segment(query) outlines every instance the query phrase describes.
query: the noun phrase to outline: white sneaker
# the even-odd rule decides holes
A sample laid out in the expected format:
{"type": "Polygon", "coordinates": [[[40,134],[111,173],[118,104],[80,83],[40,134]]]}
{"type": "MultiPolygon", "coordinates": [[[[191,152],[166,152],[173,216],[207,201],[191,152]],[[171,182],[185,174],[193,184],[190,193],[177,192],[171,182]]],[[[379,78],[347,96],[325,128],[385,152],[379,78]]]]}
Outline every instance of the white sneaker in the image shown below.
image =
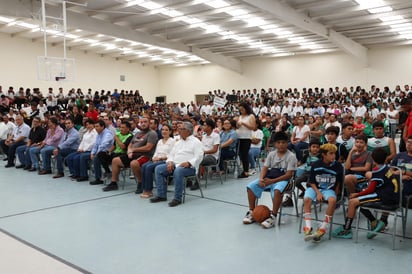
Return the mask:
{"type": "Polygon", "coordinates": [[[134,179],[136,177],[133,175],[131,175],[130,174],[129,179],[134,179]]]}
{"type": "Polygon", "coordinates": [[[255,175],[257,173],[255,169],[250,169],[248,173],[250,175],[255,175]]]}
{"type": "Polygon", "coordinates": [[[267,229],[270,228],[274,227],[276,222],[276,217],[271,213],[270,217],[266,219],[266,220],[261,223],[262,227],[267,229]]]}
{"type": "Polygon", "coordinates": [[[251,224],[255,222],[255,220],[253,218],[252,214],[252,210],[249,210],[246,214],[243,220],[243,223],[246,224],[251,224]]]}

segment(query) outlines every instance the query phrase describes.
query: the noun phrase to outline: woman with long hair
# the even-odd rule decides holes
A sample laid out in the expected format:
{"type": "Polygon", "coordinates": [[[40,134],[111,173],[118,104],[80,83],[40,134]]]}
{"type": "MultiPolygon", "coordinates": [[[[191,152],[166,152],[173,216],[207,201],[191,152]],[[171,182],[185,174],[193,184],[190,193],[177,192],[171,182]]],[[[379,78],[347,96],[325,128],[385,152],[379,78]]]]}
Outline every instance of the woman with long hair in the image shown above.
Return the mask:
{"type": "Polygon", "coordinates": [[[255,129],[256,124],[256,120],[252,110],[250,106],[246,102],[241,102],[238,107],[240,115],[237,118],[236,124],[237,126],[237,132],[239,143],[239,157],[242,163],[243,167],[243,173],[239,174],[238,178],[246,178],[250,175],[248,174],[249,168],[249,151],[251,144],[252,131],[255,129]]]}

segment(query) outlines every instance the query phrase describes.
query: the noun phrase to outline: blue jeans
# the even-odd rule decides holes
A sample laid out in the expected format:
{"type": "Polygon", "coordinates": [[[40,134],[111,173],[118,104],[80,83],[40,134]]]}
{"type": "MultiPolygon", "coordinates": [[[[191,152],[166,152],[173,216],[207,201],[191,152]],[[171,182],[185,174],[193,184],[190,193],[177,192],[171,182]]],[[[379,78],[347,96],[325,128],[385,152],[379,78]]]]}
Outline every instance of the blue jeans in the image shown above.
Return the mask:
{"type": "Polygon", "coordinates": [[[177,201],[182,201],[183,191],[183,180],[185,176],[190,176],[195,175],[196,171],[194,168],[189,168],[177,167],[175,166],[173,173],[167,172],[167,164],[160,164],[155,169],[155,176],[157,184],[157,196],[159,197],[166,198],[166,194],[167,188],[165,182],[166,177],[173,175],[173,177],[175,188],[175,192],[174,199],[179,200],[177,201]]]}
{"type": "Polygon", "coordinates": [[[63,174],[64,172],[63,161],[64,157],[65,157],[74,152],[76,152],[76,149],[70,148],[64,148],[66,149],[61,149],[56,156],[56,160],[57,172],[59,174],[63,174]]]}
{"type": "Polygon", "coordinates": [[[93,160],[93,164],[95,177],[96,180],[100,180],[101,176],[102,178],[101,166],[102,168],[98,155],[95,155],[93,160]]]}
{"type": "Polygon", "coordinates": [[[220,171],[224,171],[224,161],[228,159],[232,159],[236,156],[236,152],[232,150],[227,149],[223,149],[221,150],[219,166],[220,171]]]}
{"type": "Polygon", "coordinates": [[[77,153],[79,152],[74,152],[66,156],[65,160],[70,172],[72,176],[77,177],[88,177],[88,165],[91,160],[90,157],[91,153],[92,152],[88,151],[87,152],[77,153]]]}
{"type": "Polygon", "coordinates": [[[251,147],[249,151],[249,156],[250,168],[255,169],[256,165],[256,157],[257,159],[260,155],[261,149],[257,147],[251,147]]]}
{"type": "Polygon", "coordinates": [[[32,168],[37,169],[39,168],[39,158],[40,148],[37,146],[33,146],[35,147],[30,147],[28,157],[29,155],[30,160],[32,164],[32,168]]]}
{"type": "Polygon", "coordinates": [[[23,165],[27,167],[27,166],[31,166],[31,161],[29,152],[31,147],[23,146],[19,146],[16,150],[16,152],[18,156],[19,162],[23,165]]]}
{"type": "MultiPolygon", "coordinates": [[[[42,169],[46,171],[51,171],[51,157],[53,153],[53,150],[57,148],[54,146],[45,145],[40,151],[40,152],[42,159],[42,169]]],[[[33,164],[34,164],[33,157],[32,160],[33,164]]]]}
{"type": "Polygon", "coordinates": [[[143,164],[141,168],[142,176],[142,187],[143,191],[152,191],[153,187],[153,173],[156,167],[160,165],[165,163],[164,161],[160,161],[156,162],[149,161],[149,162],[143,164]]]}

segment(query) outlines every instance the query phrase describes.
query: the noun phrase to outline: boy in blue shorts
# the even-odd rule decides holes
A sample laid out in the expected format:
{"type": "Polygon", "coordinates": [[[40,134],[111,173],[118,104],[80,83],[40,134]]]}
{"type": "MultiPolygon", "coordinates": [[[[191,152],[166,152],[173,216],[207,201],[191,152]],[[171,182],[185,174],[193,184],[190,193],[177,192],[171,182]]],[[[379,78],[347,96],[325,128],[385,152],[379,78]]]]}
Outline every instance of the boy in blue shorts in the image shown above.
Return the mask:
{"type": "Polygon", "coordinates": [[[322,159],[314,163],[312,166],[308,183],[308,187],[305,192],[304,199],[304,212],[303,216],[305,221],[305,225],[303,229],[304,233],[304,240],[307,241],[312,240],[318,243],[326,232],[326,228],[332,218],[336,206],[337,194],[339,194],[343,178],[343,166],[335,160],[337,149],[336,145],[327,143],[321,146],[320,151],[322,159]],[[314,233],[311,224],[311,212],[312,202],[316,202],[320,202],[327,201],[328,204],[324,220],[320,228],[314,233]]]}
{"type": "Polygon", "coordinates": [[[287,149],[288,141],[288,137],[286,133],[282,132],[276,132],[274,138],[273,137],[275,150],[269,153],[266,159],[263,167],[260,173],[260,178],[253,181],[247,185],[247,192],[248,196],[249,210],[243,220],[243,224],[250,224],[254,222],[252,212],[256,205],[256,199],[261,197],[263,191],[268,190],[270,191],[273,203],[272,211],[269,217],[261,223],[263,228],[270,228],[275,226],[278,210],[282,201],[282,194],[288,184],[289,180],[292,176],[297,167],[297,160],[295,154],[287,149]]]}
{"type": "MultiPolygon", "coordinates": [[[[350,198],[348,207],[348,211],[344,226],[337,228],[333,233],[333,237],[349,239],[352,238],[351,226],[356,213],[356,208],[360,205],[375,202],[380,202],[384,205],[389,206],[396,206],[399,202],[399,179],[391,169],[385,163],[388,154],[384,148],[375,148],[372,152],[372,158],[375,166],[370,174],[366,174],[367,177],[371,177],[368,187],[359,193],[351,193],[349,197],[350,198]]],[[[381,231],[385,226],[385,223],[381,220],[378,221],[370,211],[366,209],[361,209],[361,211],[370,222],[372,231],[367,234],[367,238],[371,239],[377,235],[377,232],[381,231]]]]}

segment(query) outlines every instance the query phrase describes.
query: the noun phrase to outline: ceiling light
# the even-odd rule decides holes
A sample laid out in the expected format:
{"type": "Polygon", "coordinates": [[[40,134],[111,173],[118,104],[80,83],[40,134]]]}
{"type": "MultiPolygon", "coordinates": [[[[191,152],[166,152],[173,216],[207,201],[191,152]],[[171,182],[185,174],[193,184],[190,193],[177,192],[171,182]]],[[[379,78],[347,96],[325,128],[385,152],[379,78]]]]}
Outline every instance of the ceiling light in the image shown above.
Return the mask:
{"type": "Polygon", "coordinates": [[[9,23],[13,21],[15,20],[13,19],[11,19],[6,17],[0,16],[0,22],[9,23]]]}
{"type": "Polygon", "coordinates": [[[206,33],[214,33],[221,32],[222,30],[219,26],[210,24],[205,24],[200,26],[200,27],[206,30],[206,33]]]}
{"type": "Polygon", "coordinates": [[[370,9],[378,7],[381,7],[385,5],[383,1],[381,0],[355,0],[362,8],[366,9],[370,9]]]}
{"type": "Polygon", "coordinates": [[[33,29],[38,27],[38,25],[36,25],[24,22],[17,22],[16,25],[26,28],[33,29]]]}
{"type": "Polygon", "coordinates": [[[161,8],[159,13],[160,13],[167,16],[172,17],[179,17],[183,15],[184,14],[176,10],[172,9],[161,8]]]}
{"type": "Polygon", "coordinates": [[[143,7],[149,10],[153,10],[158,9],[162,7],[160,4],[150,1],[144,1],[140,3],[138,3],[138,5],[143,7]]]}
{"type": "Polygon", "coordinates": [[[265,20],[261,18],[255,17],[253,18],[243,19],[244,22],[247,23],[247,27],[253,27],[265,25],[267,24],[265,20]]]}
{"type": "Polygon", "coordinates": [[[259,27],[264,30],[271,30],[276,29],[279,27],[273,24],[268,24],[266,25],[260,25],[259,27]]]}
{"type": "Polygon", "coordinates": [[[146,0],[126,0],[128,3],[125,5],[128,7],[136,5],[138,5],[146,0]]]}
{"type": "Polygon", "coordinates": [[[185,16],[184,15],[181,19],[181,21],[183,21],[190,25],[197,24],[203,22],[202,20],[196,18],[185,16]]]}
{"type": "Polygon", "coordinates": [[[225,7],[230,5],[230,4],[222,0],[213,0],[211,1],[205,2],[204,4],[214,8],[220,8],[225,7]]]}
{"type": "Polygon", "coordinates": [[[393,9],[389,6],[386,6],[377,8],[369,9],[368,10],[369,12],[373,14],[380,13],[391,12],[393,9]]]}
{"type": "Polygon", "coordinates": [[[233,9],[235,10],[226,11],[226,13],[234,17],[244,16],[244,15],[248,14],[248,11],[243,9],[233,9]]]}
{"type": "Polygon", "coordinates": [[[397,16],[385,16],[378,18],[383,22],[396,21],[400,20],[404,20],[404,17],[400,15],[395,15],[397,16]]]}

